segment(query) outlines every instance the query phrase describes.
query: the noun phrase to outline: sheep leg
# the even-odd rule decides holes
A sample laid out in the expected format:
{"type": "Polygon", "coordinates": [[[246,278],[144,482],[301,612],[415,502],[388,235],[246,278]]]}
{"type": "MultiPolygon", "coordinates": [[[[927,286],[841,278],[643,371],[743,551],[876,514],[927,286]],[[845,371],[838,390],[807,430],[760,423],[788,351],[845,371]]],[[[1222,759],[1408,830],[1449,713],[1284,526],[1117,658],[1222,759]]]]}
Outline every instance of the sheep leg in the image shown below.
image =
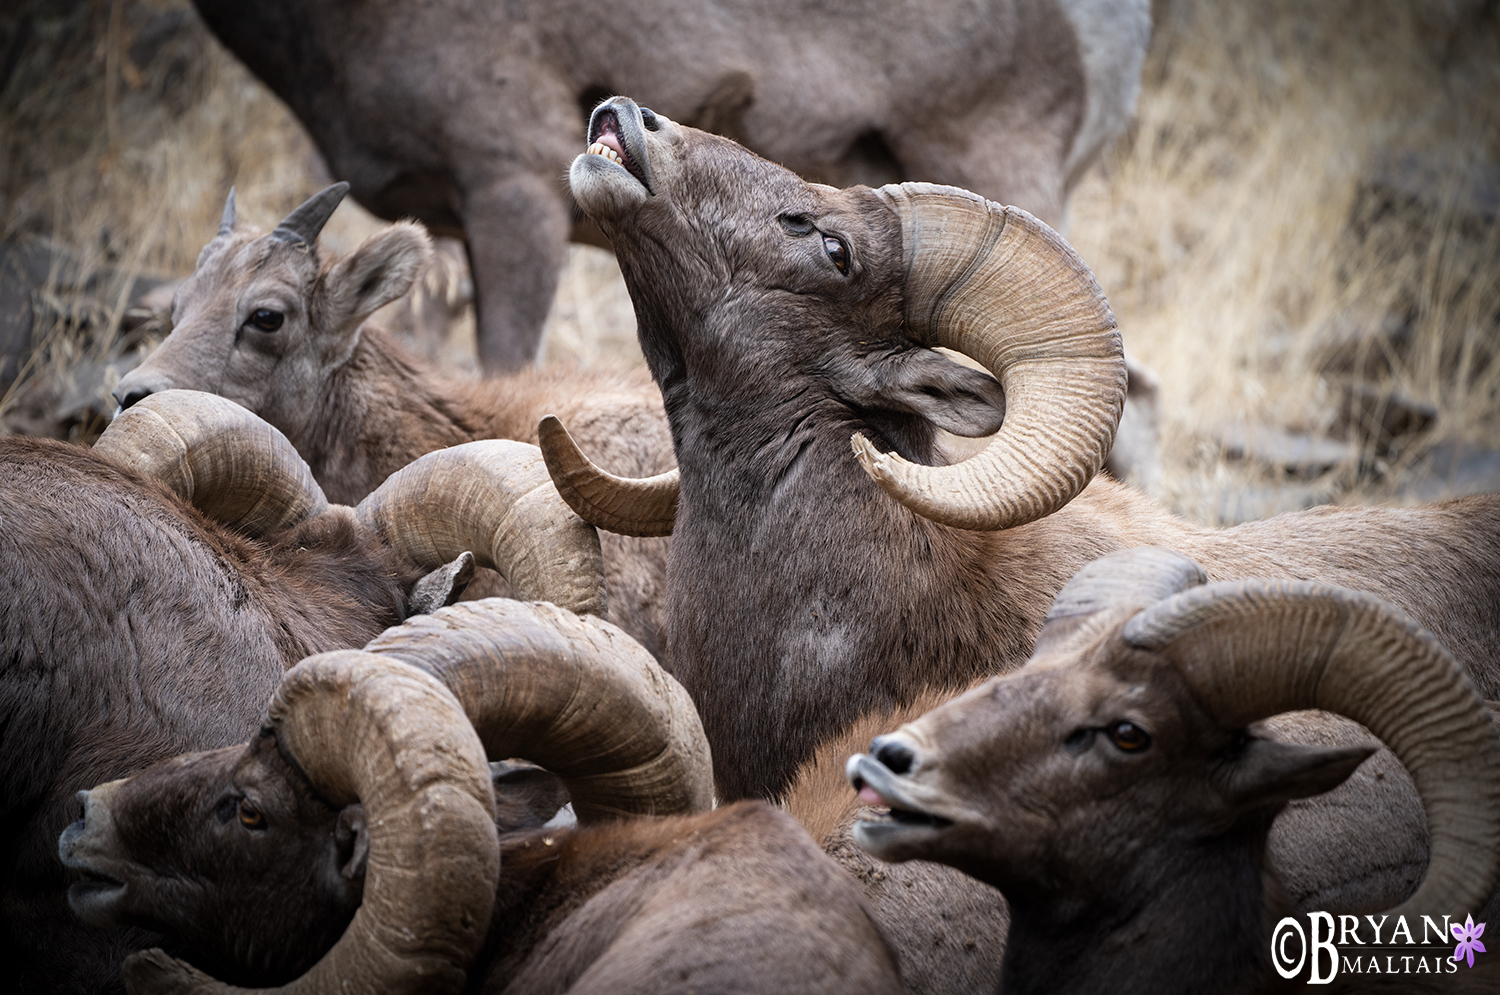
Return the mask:
{"type": "Polygon", "coordinates": [[[565,254],[569,228],[568,203],[558,182],[531,174],[509,178],[465,192],[463,217],[476,298],[478,355],[483,368],[492,374],[528,366],[536,357],[545,320],[552,304],[565,254]]]}

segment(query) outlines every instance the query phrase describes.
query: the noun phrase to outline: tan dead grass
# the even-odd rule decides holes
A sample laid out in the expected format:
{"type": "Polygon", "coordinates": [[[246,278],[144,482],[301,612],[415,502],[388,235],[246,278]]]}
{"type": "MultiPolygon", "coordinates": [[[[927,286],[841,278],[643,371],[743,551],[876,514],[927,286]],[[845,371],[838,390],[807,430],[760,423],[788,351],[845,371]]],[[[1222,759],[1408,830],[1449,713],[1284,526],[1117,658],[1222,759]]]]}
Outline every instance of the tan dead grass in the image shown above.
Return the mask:
{"type": "MultiPolygon", "coordinates": [[[[1281,468],[1224,459],[1217,440],[1223,429],[1246,424],[1317,433],[1332,426],[1342,394],[1322,362],[1330,338],[1341,334],[1366,351],[1383,351],[1380,321],[1393,313],[1409,319],[1411,341],[1374,383],[1438,408],[1438,438],[1494,444],[1497,438],[1499,368],[1488,360],[1500,310],[1500,255],[1494,218],[1478,232],[1461,211],[1473,166],[1500,163],[1500,68],[1495,21],[1477,21],[1473,10],[1379,0],[1309,4],[1274,0],[1264,3],[1161,3],[1134,132],[1074,193],[1068,236],[1095,269],[1116,311],[1128,348],[1161,375],[1165,497],[1200,520],[1219,520],[1225,493],[1236,488],[1288,489],[1281,504],[1336,497],[1357,478],[1353,463],[1318,481],[1285,481],[1281,468]],[[1437,165],[1431,192],[1439,208],[1420,218],[1405,210],[1374,221],[1362,241],[1351,234],[1350,223],[1368,204],[1362,193],[1385,164],[1411,152],[1437,165]]],[[[1360,483],[1358,497],[1384,496],[1378,483],[1360,483]]]]}
{"type": "MultiPolygon", "coordinates": [[[[1433,439],[1495,444],[1500,435],[1500,365],[1492,361],[1500,302],[1500,230],[1464,208],[1475,196],[1473,167],[1500,163],[1500,43],[1480,4],[1341,0],[1319,3],[1159,2],[1136,128],[1075,193],[1067,234],[1099,274],[1131,350],[1161,374],[1165,404],[1163,496],[1185,513],[1208,522],[1226,518],[1226,496],[1248,494],[1257,514],[1320,499],[1386,499],[1422,449],[1408,447],[1382,479],[1376,453],[1367,452],[1314,479],[1288,479],[1282,467],[1227,458],[1219,439],[1236,425],[1267,425],[1292,432],[1322,432],[1334,424],[1342,391],[1354,375],[1327,368],[1330,339],[1345,341],[1375,388],[1434,405],[1440,414],[1433,439]],[[1371,213],[1370,177],[1408,152],[1435,166],[1426,207],[1371,213]],[[1392,349],[1379,329],[1395,315],[1409,341],[1392,349]]],[[[228,186],[236,186],[242,216],[267,227],[329,179],[316,151],[286,110],[192,19],[139,66],[130,55],[152,17],[187,9],[184,0],[107,0],[41,26],[0,100],[0,235],[42,233],[115,281],[95,296],[109,305],[93,327],[111,328],[124,306],[123,289],[136,271],[184,276],[214,228],[228,186]]],[[[608,254],[574,246],[547,329],[543,361],[567,365],[639,360],[629,299],[608,254]]],[[[454,365],[472,364],[472,312],[461,301],[462,273],[449,272],[420,291],[452,310],[456,329],[428,352],[454,365]]],[[[348,202],[331,220],[325,239],[346,252],[383,224],[348,202]]],[[[63,345],[78,323],[54,320],[40,364],[75,362],[86,351],[108,352],[107,336],[63,345]]]]}

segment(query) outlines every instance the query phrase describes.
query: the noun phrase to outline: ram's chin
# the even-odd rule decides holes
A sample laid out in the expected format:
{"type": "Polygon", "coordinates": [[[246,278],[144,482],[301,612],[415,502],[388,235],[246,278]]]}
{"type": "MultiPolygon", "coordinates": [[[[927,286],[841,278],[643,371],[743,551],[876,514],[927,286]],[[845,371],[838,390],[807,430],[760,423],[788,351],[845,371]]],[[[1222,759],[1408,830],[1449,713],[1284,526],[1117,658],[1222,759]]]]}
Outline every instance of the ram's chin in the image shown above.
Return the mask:
{"type": "Polygon", "coordinates": [[[577,156],[570,167],[569,182],[574,197],[585,212],[596,220],[618,217],[636,209],[650,199],[650,194],[642,183],[621,165],[601,155],[587,152],[577,156]]]}
{"type": "Polygon", "coordinates": [[[110,927],[124,925],[122,909],[127,887],[122,882],[102,877],[89,877],[75,882],[68,888],[67,897],[70,908],[83,921],[97,927],[110,927]]]}
{"type": "Polygon", "coordinates": [[[950,824],[940,820],[929,823],[916,823],[899,821],[890,814],[876,815],[870,814],[861,817],[853,826],[852,835],[857,845],[872,855],[882,860],[896,862],[914,859],[929,859],[940,846],[950,824]]]}

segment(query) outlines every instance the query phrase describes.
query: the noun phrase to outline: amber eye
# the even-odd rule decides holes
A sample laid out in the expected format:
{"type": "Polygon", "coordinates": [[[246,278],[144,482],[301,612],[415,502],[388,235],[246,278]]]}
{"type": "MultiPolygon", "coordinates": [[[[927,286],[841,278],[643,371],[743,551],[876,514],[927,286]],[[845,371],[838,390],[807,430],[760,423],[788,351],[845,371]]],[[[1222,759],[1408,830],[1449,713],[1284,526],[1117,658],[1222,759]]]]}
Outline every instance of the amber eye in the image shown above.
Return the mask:
{"type": "Polygon", "coordinates": [[[823,242],[825,250],[832,261],[841,273],[847,273],[848,267],[848,253],[845,244],[835,237],[825,236],[823,242]]]}
{"type": "Polygon", "coordinates": [[[283,313],[274,310],[261,308],[254,311],[250,317],[250,323],[259,329],[266,332],[274,332],[282,326],[284,319],[283,313]]]}
{"type": "Polygon", "coordinates": [[[1150,735],[1144,730],[1130,722],[1119,722],[1109,728],[1108,733],[1112,743],[1121,750],[1127,752],[1139,752],[1149,748],[1151,741],[1150,735]]]}
{"type": "Polygon", "coordinates": [[[239,804],[239,818],[243,826],[252,829],[265,829],[265,818],[247,799],[242,799],[239,804]]]}

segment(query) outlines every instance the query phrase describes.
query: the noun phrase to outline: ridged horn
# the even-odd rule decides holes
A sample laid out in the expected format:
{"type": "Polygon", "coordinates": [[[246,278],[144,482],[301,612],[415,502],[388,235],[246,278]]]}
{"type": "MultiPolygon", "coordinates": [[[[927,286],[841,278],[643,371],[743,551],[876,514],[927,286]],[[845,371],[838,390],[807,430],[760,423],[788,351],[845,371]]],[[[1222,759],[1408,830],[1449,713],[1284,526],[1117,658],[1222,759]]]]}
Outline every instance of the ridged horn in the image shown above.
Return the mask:
{"type": "Polygon", "coordinates": [[[455,604],[389,629],[365,646],[367,652],[389,655],[435,675],[457,696],[492,758],[524,757],[564,779],[580,822],[642,814],[672,814],[705,811],[712,806],[713,780],[709,748],[695,707],[683,687],[663,671],[647,651],[611,623],[566,612],[550,605],[492,599],[455,604]]]}
{"type": "Polygon", "coordinates": [[[304,975],[277,989],[243,989],[224,984],[156,949],[131,956],[125,963],[126,988],[133,993],[212,993],[220,995],[273,991],[287,995],[374,995],[378,993],[458,993],[466,986],[468,968],[485,940],[500,870],[491,784],[483,748],[452,694],[433,677],[388,658],[354,650],[309,657],[286,673],[269,707],[269,723],[276,729],[280,746],[294,758],[317,792],[335,805],[362,802],[370,836],[363,901],[341,939],[304,975]]]}
{"type": "Polygon", "coordinates": [[[96,443],[93,449],[146,476],[161,482],[210,518],[258,539],[328,510],[328,502],[304,461],[281,432],[235,402],[204,392],[176,389],[153,393],[119,414],[96,443]]]}
{"type": "Polygon", "coordinates": [[[1500,739],[1468,677],[1441,645],[1400,611],[1370,595],[1311,582],[1248,580],[1198,586],[1147,609],[1127,622],[1121,636],[1130,645],[1159,652],[1174,662],[1200,701],[1226,726],[1236,727],[1286,711],[1315,708],[1337,713],[1363,724],[1390,748],[1411,774],[1427,813],[1432,851],[1426,877],[1413,897],[1389,912],[1392,916],[1479,912],[1500,874],[1500,739]]]}
{"type": "Polygon", "coordinates": [[[223,236],[231,234],[236,223],[237,217],[235,199],[235,188],[231,187],[224,206],[219,227],[216,236],[223,236]]]}
{"type": "Polygon", "coordinates": [[[674,526],[679,490],[679,474],[677,468],[651,477],[635,479],[616,476],[600,468],[582,453],[568,431],[556,416],[548,415],[540,421],[538,430],[540,447],[553,483],[570,508],[586,521],[598,528],[628,536],[657,537],[670,535],[674,526]]]}
{"type": "Polygon", "coordinates": [[[850,440],[863,469],[892,497],[921,516],[961,529],[994,530],[1017,526],[1051,514],[1078,494],[1099,470],[1111,448],[1125,398],[1126,372],[1121,341],[1107,300],[1087,266],[1057,233],[1018,207],[1002,207],[961,189],[916,182],[882,186],[877,193],[900,219],[905,268],[905,322],[917,340],[953,349],[979,362],[1001,382],[1007,411],[1001,429],[982,452],[960,463],[935,468],[913,464],[894,453],[881,453],[860,433],[850,440]]]}
{"type": "Polygon", "coordinates": [[[537,447],[509,440],[483,440],[429,453],[395,473],[356,507],[356,516],[408,560],[425,569],[434,569],[471,550],[479,564],[501,572],[520,599],[549,601],[575,613],[604,615],[606,607],[602,561],[597,531],[570,511],[557,494],[537,447]]]}
{"type": "Polygon", "coordinates": [[[316,243],[323,227],[351,188],[347,182],[338,182],[327,187],[315,194],[298,207],[272,230],[271,239],[290,244],[302,243],[311,246],[316,243]]]}

